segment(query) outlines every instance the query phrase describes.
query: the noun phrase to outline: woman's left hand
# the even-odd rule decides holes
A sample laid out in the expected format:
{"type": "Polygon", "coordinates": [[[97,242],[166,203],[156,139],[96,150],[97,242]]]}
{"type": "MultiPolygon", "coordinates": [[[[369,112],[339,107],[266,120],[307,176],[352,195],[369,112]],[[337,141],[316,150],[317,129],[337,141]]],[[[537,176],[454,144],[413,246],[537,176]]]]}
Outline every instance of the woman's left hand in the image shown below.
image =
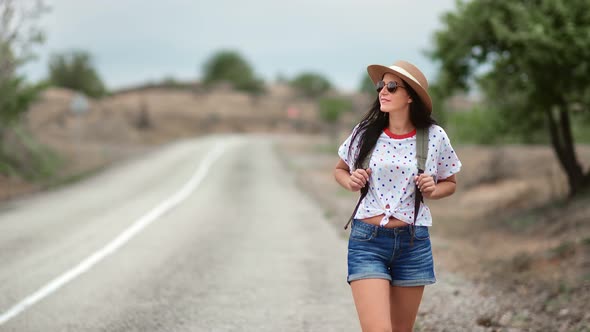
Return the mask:
{"type": "Polygon", "coordinates": [[[424,173],[414,177],[415,181],[424,198],[432,198],[436,189],[436,184],[433,177],[424,173]]]}

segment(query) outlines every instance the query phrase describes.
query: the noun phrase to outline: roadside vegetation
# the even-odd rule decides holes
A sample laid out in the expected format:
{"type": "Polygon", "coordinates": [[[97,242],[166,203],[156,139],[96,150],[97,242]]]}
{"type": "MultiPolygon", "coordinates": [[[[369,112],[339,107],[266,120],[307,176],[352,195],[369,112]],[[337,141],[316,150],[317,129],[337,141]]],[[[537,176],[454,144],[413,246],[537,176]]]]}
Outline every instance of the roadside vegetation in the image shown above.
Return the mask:
{"type": "Polygon", "coordinates": [[[485,107],[494,112],[482,112],[492,120],[500,120],[479,129],[494,127],[498,136],[519,137],[526,141],[536,141],[546,136],[568,178],[569,193],[572,197],[590,189],[590,171],[582,166],[575,148],[574,131],[575,121],[586,123],[582,131],[590,120],[590,77],[588,73],[590,66],[590,15],[590,2],[582,0],[518,1],[501,0],[497,1],[458,1],[456,9],[442,16],[443,27],[434,34],[434,48],[430,52],[431,58],[439,63],[441,67],[435,89],[441,98],[447,97],[458,91],[464,91],[477,86],[483,93],[485,107]]]}

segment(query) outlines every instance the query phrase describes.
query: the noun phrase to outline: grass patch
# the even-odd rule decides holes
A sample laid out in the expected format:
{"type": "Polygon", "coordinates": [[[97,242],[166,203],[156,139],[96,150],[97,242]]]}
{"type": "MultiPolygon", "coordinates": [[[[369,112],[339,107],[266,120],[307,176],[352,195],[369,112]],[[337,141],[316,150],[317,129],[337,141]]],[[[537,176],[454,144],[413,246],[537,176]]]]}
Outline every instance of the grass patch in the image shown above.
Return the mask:
{"type": "Polygon", "coordinates": [[[73,174],[65,172],[67,160],[51,149],[38,141],[30,132],[20,125],[16,124],[8,129],[4,137],[4,141],[0,142],[0,173],[10,177],[19,178],[36,185],[43,190],[52,189],[77,182],[81,180],[92,176],[106,168],[108,164],[101,165],[94,168],[73,174]]]}
{"type": "Polygon", "coordinates": [[[19,125],[15,125],[4,132],[3,140],[0,144],[0,173],[10,176],[18,177],[34,183],[43,184],[50,182],[56,175],[58,170],[62,168],[65,162],[59,155],[46,146],[37,141],[32,134],[19,125]]]}

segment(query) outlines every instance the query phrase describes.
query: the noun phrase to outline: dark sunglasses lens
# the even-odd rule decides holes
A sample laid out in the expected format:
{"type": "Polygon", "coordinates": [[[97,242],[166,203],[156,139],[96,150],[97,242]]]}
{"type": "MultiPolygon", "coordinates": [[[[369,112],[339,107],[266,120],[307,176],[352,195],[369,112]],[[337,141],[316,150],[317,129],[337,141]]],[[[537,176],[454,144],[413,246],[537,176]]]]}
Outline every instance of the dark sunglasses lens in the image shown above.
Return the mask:
{"type": "Polygon", "coordinates": [[[379,81],[375,86],[377,92],[380,92],[385,86],[385,85],[384,81],[379,81]]]}
{"type": "Polygon", "coordinates": [[[388,82],[386,85],[384,81],[379,81],[376,85],[376,91],[379,92],[385,87],[387,88],[387,89],[390,93],[394,93],[397,89],[398,86],[396,82],[394,81],[388,82]]]}
{"type": "Polygon", "coordinates": [[[397,87],[397,83],[393,81],[387,84],[387,89],[390,93],[394,93],[396,91],[397,87]]]}

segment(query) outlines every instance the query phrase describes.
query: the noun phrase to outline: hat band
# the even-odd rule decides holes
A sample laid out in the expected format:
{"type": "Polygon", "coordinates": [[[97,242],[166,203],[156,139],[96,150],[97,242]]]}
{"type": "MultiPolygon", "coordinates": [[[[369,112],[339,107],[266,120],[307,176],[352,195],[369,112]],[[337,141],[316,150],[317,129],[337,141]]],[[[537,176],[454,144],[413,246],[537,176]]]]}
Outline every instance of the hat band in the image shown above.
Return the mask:
{"type": "Polygon", "coordinates": [[[393,66],[388,67],[395,71],[399,72],[409,78],[420,86],[422,87],[422,86],[414,76],[404,69],[398,66],[393,65],[393,66]]]}

